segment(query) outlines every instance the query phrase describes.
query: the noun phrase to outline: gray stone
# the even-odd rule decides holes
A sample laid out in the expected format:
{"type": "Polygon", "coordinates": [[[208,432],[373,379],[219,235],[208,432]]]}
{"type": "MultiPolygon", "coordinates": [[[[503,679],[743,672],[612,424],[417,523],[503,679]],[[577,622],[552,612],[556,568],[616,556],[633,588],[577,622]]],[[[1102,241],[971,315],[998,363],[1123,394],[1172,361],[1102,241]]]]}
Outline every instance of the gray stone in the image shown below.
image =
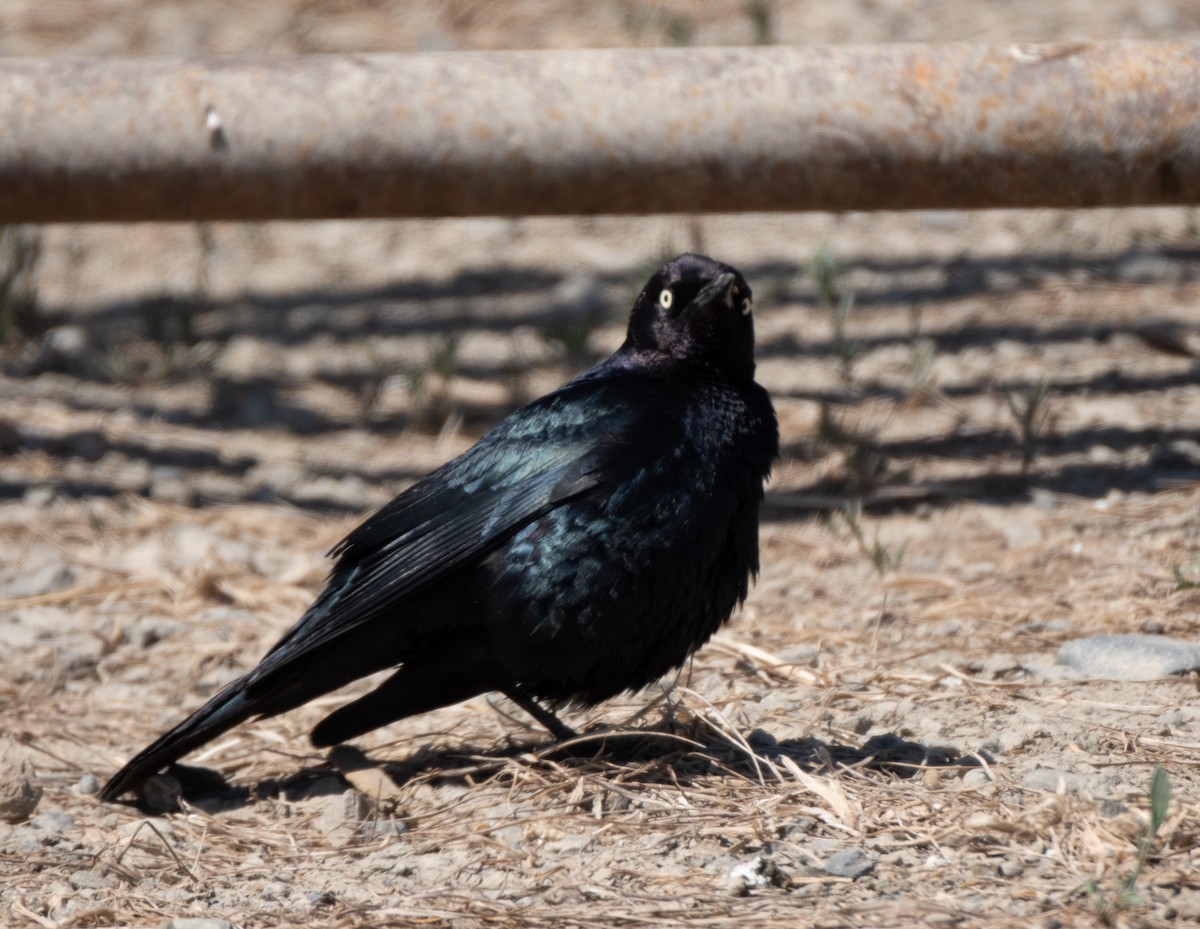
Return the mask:
{"type": "Polygon", "coordinates": [[[1200,667],[1200,645],[1183,640],[1166,637],[1135,634],[1116,634],[1095,636],[1066,642],[1060,648],[1057,659],[1060,664],[1073,668],[1089,677],[1128,681],[1151,680],[1189,672],[1200,667]]]}
{"type": "Polygon", "coordinates": [[[95,775],[90,773],[82,776],[76,785],[76,789],[79,793],[87,795],[93,795],[98,794],[101,788],[101,782],[95,775]]]}
{"type": "Polygon", "coordinates": [[[843,849],[830,856],[824,863],[824,872],[832,876],[847,878],[854,880],[872,871],[876,866],[876,862],[862,851],[857,849],[843,849]]]}
{"type": "Polygon", "coordinates": [[[810,667],[818,667],[820,659],[820,648],[811,644],[803,644],[782,649],[775,654],[786,664],[810,667]]]}
{"type": "Polygon", "coordinates": [[[100,875],[92,871],[83,870],[72,873],[68,879],[71,886],[79,890],[88,889],[111,889],[116,886],[115,882],[109,878],[100,875]]]}
{"type": "Polygon", "coordinates": [[[727,876],[727,890],[735,896],[747,896],[753,891],[770,887],[787,888],[791,886],[791,879],[773,860],[764,856],[754,856],[753,858],[732,868],[727,876]]]}
{"type": "Polygon", "coordinates": [[[30,822],[30,826],[34,829],[47,834],[59,834],[75,827],[75,818],[71,815],[59,810],[48,810],[33,818],[30,822]]]}
{"type": "Polygon", "coordinates": [[[1083,789],[1086,784],[1086,778],[1081,775],[1051,768],[1037,767],[1025,774],[1022,780],[1025,786],[1054,793],[1076,793],[1083,789]]]}
{"type": "Polygon", "coordinates": [[[0,599],[10,599],[47,594],[67,589],[76,583],[77,575],[71,567],[65,564],[48,564],[28,572],[23,573],[0,585],[0,599]]]}
{"type": "Polygon", "coordinates": [[[317,829],[328,837],[340,831],[350,835],[370,816],[372,809],[370,800],[356,790],[348,790],[339,796],[330,798],[325,804],[322,812],[316,823],[317,829]]]}
{"type": "Polygon", "coordinates": [[[1174,914],[1173,919],[1192,921],[1200,920],[1200,891],[1189,889],[1183,889],[1176,896],[1167,901],[1166,905],[1168,912],[1174,914]]]}
{"type": "Polygon", "coordinates": [[[817,827],[817,820],[807,817],[799,817],[786,827],[785,834],[788,837],[811,834],[817,827]]]}
{"type": "Polygon", "coordinates": [[[128,640],[140,648],[147,648],[151,647],[175,634],[183,628],[184,624],[179,621],[169,617],[159,616],[145,616],[137,619],[128,633],[128,640]]]}
{"type": "Polygon", "coordinates": [[[7,852],[15,852],[19,854],[31,854],[42,850],[41,836],[31,828],[27,826],[10,827],[8,834],[0,844],[0,850],[7,852]]]}
{"type": "Polygon", "coordinates": [[[266,900],[276,900],[281,898],[286,899],[291,895],[293,889],[283,882],[276,880],[266,885],[260,893],[260,897],[266,900]]]}
{"type": "Polygon", "coordinates": [[[31,763],[16,743],[6,739],[0,741],[0,821],[19,822],[29,818],[39,803],[43,792],[31,763]]]}

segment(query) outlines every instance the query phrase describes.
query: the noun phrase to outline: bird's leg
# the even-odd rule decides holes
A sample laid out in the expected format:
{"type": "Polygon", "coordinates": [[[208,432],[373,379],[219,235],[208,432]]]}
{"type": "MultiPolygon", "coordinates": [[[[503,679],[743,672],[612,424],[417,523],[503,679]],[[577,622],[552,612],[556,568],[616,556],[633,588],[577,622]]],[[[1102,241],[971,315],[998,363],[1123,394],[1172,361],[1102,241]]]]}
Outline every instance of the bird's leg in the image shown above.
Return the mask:
{"type": "Polygon", "coordinates": [[[514,687],[501,692],[548,730],[557,740],[562,741],[577,737],[578,733],[566,725],[552,712],[518,691],[514,687]]]}

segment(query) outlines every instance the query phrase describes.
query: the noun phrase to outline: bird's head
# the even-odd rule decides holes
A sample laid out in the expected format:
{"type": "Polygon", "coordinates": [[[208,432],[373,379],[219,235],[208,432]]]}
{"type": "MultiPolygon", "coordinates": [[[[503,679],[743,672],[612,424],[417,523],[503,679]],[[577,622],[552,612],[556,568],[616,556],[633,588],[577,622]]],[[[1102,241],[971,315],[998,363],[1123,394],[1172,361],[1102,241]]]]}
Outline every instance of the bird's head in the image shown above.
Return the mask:
{"type": "Polygon", "coordinates": [[[701,255],[683,254],[663,265],[649,280],[637,298],[631,313],[624,350],[642,355],[659,356],[715,367],[735,380],[752,379],[754,374],[754,338],[750,288],[741,273],[731,266],[701,255]]]}

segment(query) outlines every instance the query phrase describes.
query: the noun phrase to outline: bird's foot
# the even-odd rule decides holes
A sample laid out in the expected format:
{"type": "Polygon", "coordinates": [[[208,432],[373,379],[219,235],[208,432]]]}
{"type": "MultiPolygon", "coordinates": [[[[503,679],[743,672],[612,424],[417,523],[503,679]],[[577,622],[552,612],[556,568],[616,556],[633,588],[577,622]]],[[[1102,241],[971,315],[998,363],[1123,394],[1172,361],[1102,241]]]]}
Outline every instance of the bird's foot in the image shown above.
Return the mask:
{"type": "Polygon", "coordinates": [[[564,741],[578,737],[579,733],[565,724],[552,712],[518,691],[514,689],[501,691],[508,698],[542,725],[559,741],[564,741]]]}

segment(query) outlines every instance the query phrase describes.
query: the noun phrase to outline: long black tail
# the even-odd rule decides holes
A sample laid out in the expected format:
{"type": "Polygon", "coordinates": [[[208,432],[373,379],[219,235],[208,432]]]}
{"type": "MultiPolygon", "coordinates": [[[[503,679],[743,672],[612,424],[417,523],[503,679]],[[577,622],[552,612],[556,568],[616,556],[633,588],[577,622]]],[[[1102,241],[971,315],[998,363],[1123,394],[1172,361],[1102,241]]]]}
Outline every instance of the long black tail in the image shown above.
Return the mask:
{"type": "Polygon", "coordinates": [[[110,801],[137,787],[150,776],[190,751],[211,740],[240,723],[264,711],[246,696],[247,676],[228,684],[198,710],[133,757],[108,781],[99,794],[100,799],[110,801]]]}

